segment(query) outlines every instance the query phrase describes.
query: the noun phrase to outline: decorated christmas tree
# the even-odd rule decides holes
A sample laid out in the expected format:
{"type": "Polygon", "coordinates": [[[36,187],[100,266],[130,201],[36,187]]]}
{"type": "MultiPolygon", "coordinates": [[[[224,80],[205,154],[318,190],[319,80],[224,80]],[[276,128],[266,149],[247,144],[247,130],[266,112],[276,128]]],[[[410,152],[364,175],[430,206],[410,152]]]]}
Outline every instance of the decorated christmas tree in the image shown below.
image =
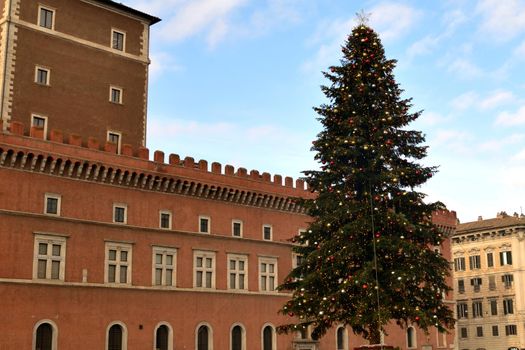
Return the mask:
{"type": "Polygon", "coordinates": [[[408,128],[409,124],[420,116],[421,112],[411,112],[411,99],[402,98],[402,92],[394,78],[393,71],[396,61],[387,59],[378,34],[362,21],[351,33],[342,49],[343,55],[339,66],[332,66],[324,75],[331,83],[321,88],[329,102],[315,109],[324,128],[319,134],[312,147],[320,164],[320,171],[305,171],[307,183],[317,195],[315,199],[302,202],[312,219],[308,230],[294,238],[295,252],[301,256],[300,263],[289,275],[279,289],[292,293],[292,298],[283,306],[281,313],[294,317],[295,323],[281,326],[280,331],[297,331],[311,325],[313,337],[320,337],[333,325],[346,324],[373,344],[379,344],[383,326],[392,321],[402,326],[413,324],[424,330],[434,327],[443,332],[454,326],[453,312],[444,304],[444,294],[451,291],[445,280],[449,273],[449,264],[436,249],[445,238],[431,221],[431,212],[444,208],[441,203],[426,203],[424,194],[416,190],[436,172],[436,167],[423,166],[421,162],[427,151],[422,133],[408,128]]]}

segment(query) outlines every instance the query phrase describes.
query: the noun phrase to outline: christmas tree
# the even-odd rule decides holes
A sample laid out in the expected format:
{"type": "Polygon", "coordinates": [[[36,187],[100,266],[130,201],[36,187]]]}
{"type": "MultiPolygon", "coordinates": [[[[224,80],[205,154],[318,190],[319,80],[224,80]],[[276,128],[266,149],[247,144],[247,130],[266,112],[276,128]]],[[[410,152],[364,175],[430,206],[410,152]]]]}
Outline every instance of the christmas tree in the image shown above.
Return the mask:
{"type": "Polygon", "coordinates": [[[421,132],[407,129],[407,125],[420,116],[421,112],[411,112],[411,99],[404,99],[393,74],[396,61],[387,59],[378,35],[363,22],[354,28],[342,49],[343,55],[339,66],[332,66],[324,75],[331,83],[321,88],[329,102],[315,109],[324,128],[319,134],[312,147],[320,164],[320,171],[306,171],[306,180],[317,196],[315,200],[306,200],[302,203],[313,218],[308,230],[292,239],[296,244],[294,250],[301,257],[299,266],[293,270],[279,288],[292,293],[292,297],[283,307],[281,312],[295,318],[296,323],[281,326],[280,331],[297,331],[311,325],[313,337],[320,337],[333,325],[346,324],[373,344],[380,344],[380,334],[391,320],[402,326],[413,324],[426,331],[433,326],[443,333],[454,325],[453,312],[443,303],[444,294],[451,291],[445,280],[449,273],[449,262],[435,249],[445,238],[431,221],[431,212],[444,207],[441,203],[424,203],[424,194],[415,190],[436,172],[436,167],[425,167],[420,162],[426,155],[427,147],[423,145],[424,137],[421,132]]]}

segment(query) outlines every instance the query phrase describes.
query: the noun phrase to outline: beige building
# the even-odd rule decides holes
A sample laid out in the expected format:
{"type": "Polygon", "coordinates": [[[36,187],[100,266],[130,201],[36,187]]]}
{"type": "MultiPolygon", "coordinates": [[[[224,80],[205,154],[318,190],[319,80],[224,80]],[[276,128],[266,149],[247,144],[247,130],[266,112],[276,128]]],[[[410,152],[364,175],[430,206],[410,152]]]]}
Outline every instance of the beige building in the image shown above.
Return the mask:
{"type": "Polygon", "coordinates": [[[478,221],[460,224],[452,240],[452,252],[454,264],[454,295],[456,299],[458,350],[492,350],[525,349],[525,216],[516,214],[510,216],[501,211],[496,218],[484,220],[480,217],[478,221]]]}

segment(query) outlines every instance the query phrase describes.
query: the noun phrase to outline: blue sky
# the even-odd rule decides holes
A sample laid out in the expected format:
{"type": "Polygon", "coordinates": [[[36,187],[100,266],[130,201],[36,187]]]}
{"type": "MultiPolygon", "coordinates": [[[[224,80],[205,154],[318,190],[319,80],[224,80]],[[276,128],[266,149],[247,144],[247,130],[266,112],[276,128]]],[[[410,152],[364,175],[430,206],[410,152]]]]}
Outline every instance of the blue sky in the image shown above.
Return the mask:
{"type": "Polygon", "coordinates": [[[164,21],[152,26],[147,145],[150,149],[219,162],[296,178],[305,170],[318,167],[309,149],[321,127],[312,108],[326,101],[318,86],[327,83],[320,73],[330,65],[339,63],[340,47],[355,24],[355,12],[371,12],[370,25],[379,32],[388,58],[397,59],[396,80],[405,91],[405,96],[413,98],[414,110],[424,110],[423,116],[411,126],[425,133],[429,150],[425,165],[439,165],[441,171],[422,188],[430,201],[439,200],[458,213],[461,222],[494,217],[498,211],[519,212],[525,205],[525,70],[525,0],[439,0],[417,1],[283,0],[124,0],[125,4],[160,17],[164,21]]]}

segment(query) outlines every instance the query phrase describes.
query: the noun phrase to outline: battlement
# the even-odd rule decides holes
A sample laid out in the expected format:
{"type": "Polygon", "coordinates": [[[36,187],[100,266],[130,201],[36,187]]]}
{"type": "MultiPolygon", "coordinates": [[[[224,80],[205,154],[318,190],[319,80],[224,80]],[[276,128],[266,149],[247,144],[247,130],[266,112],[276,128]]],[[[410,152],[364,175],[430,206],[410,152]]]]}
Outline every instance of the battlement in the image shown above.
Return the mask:
{"type": "Polygon", "coordinates": [[[129,167],[136,167],[174,175],[184,175],[191,178],[199,178],[205,181],[212,179],[208,176],[220,176],[222,182],[248,187],[256,186],[259,191],[274,192],[278,189],[283,195],[305,197],[310,191],[304,180],[287,177],[277,174],[272,175],[267,172],[261,172],[257,170],[248,171],[246,168],[240,167],[236,169],[231,165],[223,165],[217,162],[212,162],[211,165],[205,160],[196,161],[193,157],[188,156],[182,159],[178,154],[169,154],[166,161],[165,152],[158,150],[153,152],[153,158],[150,160],[150,150],[145,147],[134,148],[128,144],[121,145],[120,154],[117,154],[118,144],[108,141],[101,143],[96,137],[90,137],[83,139],[80,135],[72,134],[66,137],[62,131],[53,129],[48,131],[45,139],[45,129],[33,126],[29,129],[22,123],[13,121],[5,131],[0,119],[0,132],[7,136],[22,137],[23,141],[17,145],[63,154],[71,154],[66,150],[74,146],[73,154],[77,157],[93,159],[93,150],[101,153],[97,157],[102,162],[129,167]],[[88,154],[79,150],[88,150],[88,154]]]}

